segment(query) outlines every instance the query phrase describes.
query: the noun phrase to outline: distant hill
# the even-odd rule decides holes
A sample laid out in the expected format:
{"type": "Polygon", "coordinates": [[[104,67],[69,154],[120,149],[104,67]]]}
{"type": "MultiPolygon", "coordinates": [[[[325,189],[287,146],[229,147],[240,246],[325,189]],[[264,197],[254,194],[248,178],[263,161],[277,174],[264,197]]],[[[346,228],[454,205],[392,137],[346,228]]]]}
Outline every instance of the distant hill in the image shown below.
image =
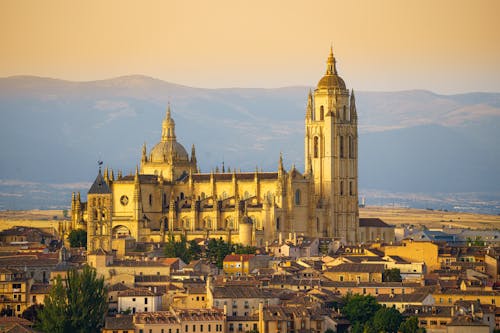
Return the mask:
{"type": "MultiPolygon", "coordinates": [[[[19,205],[27,195],[17,196],[11,180],[48,184],[66,188],[63,184],[93,181],[96,173],[96,161],[101,158],[107,166],[130,173],[139,162],[142,143],[146,142],[149,149],[159,141],[162,121],[167,103],[171,102],[178,140],[189,150],[192,143],[196,144],[198,160],[202,171],[208,171],[224,161],[226,166],[252,170],[257,166],[266,170],[276,169],[280,150],[284,153],[286,167],[294,163],[303,170],[303,123],[308,87],[291,87],[276,89],[204,89],[187,87],[143,76],[129,76],[90,82],[75,82],[27,76],[0,78],[0,152],[0,207],[8,207],[15,197],[19,205]]],[[[500,93],[474,93],[455,95],[438,95],[425,90],[394,92],[355,92],[360,120],[360,188],[397,192],[500,192],[500,174],[498,170],[500,159],[500,137],[498,130],[500,123],[500,93]]],[[[31,196],[44,196],[37,189],[31,196]]]]}

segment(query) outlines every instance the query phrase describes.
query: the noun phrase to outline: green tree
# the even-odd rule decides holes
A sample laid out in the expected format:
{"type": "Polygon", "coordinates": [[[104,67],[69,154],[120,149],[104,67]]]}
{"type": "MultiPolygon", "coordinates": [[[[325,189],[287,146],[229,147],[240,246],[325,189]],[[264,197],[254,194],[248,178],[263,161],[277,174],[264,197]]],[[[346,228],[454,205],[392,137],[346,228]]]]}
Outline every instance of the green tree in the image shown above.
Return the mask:
{"type": "Polygon", "coordinates": [[[71,247],[85,247],[86,249],[87,243],[87,234],[86,230],[80,229],[74,229],[69,233],[68,238],[71,247]]]}
{"type": "Polygon", "coordinates": [[[63,212],[62,213],[64,218],[68,218],[69,216],[68,215],[68,211],[69,210],[65,209],[61,211],[63,212]]]}
{"type": "Polygon", "coordinates": [[[347,318],[351,323],[359,322],[364,323],[370,322],[373,318],[375,314],[381,307],[373,296],[370,295],[348,294],[344,298],[344,302],[345,306],[343,307],[342,311],[347,318]]]}
{"type": "Polygon", "coordinates": [[[236,254],[255,254],[257,249],[256,247],[247,245],[248,246],[244,246],[240,244],[236,244],[234,248],[235,255],[236,254]]]}
{"type": "Polygon", "coordinates": [[[400,273],[400,269],[396,268],[392,268],[394,269],[386,269],[383,273],[383,282],[401,282],[402,280],[401,274],[400,273]]]}
{"type": "Polygon", "coordinates": [[[42,310],[44,306],[41,304],[35,304],[33,305],[32,305],[25,310],[23,312],[21,316],[21,317],[30,321],[34,323],[37,323],[38,321],[38,316],[39,314],[42,310]]]}
{"type": "Polygon", "coordinates": [[[185,235],[181,235],[180,241],[176,241],[174,236],[171,232],[167,241],[164,246],[164,252],[167,257],[175,258],[179,258],[186,263],[188,263],[193,259],[199,258],[201,253],[201,247],[194,241],[190,241],[188,248],[188,243],[185,235]]]}
{"type": "Polygon", "coordinates": [[[38,327],[42,332],[53,333],[62,333],[66,332],[85,333],[98,332],[103,325],[105,315],[107,311],[107,290],[104,285],[104,280],[102,277],[98,278],[95,270],[89,266],[85,266],[81,272],[75,269],[68,271],[66,280],[57,277],[48,296],[44,299],[44,308],[39,314],[40,323],[38,327]]]}
{"type": "Polygon", "coordinates": [[[189,243],[189,249],[190,255],[192,260],[195,260],[200,259],[202,252],[202,248],[195,240],[191,240],[189,243]]]}
{"type": "Polygon", "coordinates": [[[375,314],[373,318],[373,326],[376,331],[379,332],[397,333],[403,319],[401,313],[397,310],[393,308],[381,307],[375,314]]]}
{"type": "Polygon", "coordinates": [[[224,259],[226,255],[230,254],[235,250],[231,244],[227,243],[221,238],[217,240],[215,239],[210,239],[207,246],[207,256],[211,262],[216,264],[218,268],[222,268],[224,259]]]}
{"type": "Polygon", "coordinates": [[[406,320],[402,322],[398,330],[402,333],[424,333],[426,332],[425,328],[419,328],[418,325],[418,318],[414,316],[407,318],[406,320]]]}

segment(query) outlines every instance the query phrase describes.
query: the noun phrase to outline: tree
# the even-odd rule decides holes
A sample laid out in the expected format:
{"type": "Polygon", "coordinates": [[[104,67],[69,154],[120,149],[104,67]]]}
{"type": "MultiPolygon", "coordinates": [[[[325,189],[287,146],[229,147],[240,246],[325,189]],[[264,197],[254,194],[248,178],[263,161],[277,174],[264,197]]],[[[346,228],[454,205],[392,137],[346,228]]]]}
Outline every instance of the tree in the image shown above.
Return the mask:
{"type": "Polygon", "coordinates": [[[181,235],[181,239],[178,241],[176,241],[174,235],[170,232],[168,240],[164,248],[164,252],[167,257],[175,258],[179,258],[186,263],[189,263],[193,258],[199,258],[199,254],[201,253],[201,249],[197,243],[194,247],[191,247],[193,241],[190,242],[190,247],[188,248],[186,237],[185,235],[181,235]],[[198,253],[193,253],[196,251],[198,253]]]}
{"type": "Polygon", "coordinates": [[[226,242],[221,238],[217,240],[215,239],[210,239],[207,246],[207,256],[211,262],[216,264],[218,268],[222,268],[224,259],[227,255],[232,253],[234,249],[232,245],[226,242]]]}
{"type": "Polygon", "coordinates": [[[414,316],[407,318],[406,320],[402,322],[398,330],[402,333],[424,333],[426,332],[425,328],[419,328],[418,325],[418,318],[414,316]]]}
{"type": "Polygon", "coordinates": [[[247,245],[248,246],[244,246],[240,244],[236,244],[234,248],[235,255],[236,254],[255,254],[257,249],[256,247],[247,245]]]}
{"type": "Polygon", "coordinates": [[[375,314],[381,307],[377,302],[375,298],[371,295],[347,294],[344,298],[345,305],[342,310],[342,311],[350,322],[353,323],[357,322],[364,323],[371,321],[375,314]]]}
{"type": "Polygon", "coordinates": [[[23,312],[21,316],[21,317],[30,321],[34,323],[37,323],[38,321],[38,316],[41,311],[42,311],[44,306],[41,304],[35,304],[33,305],[32,305],[25,310],[23,312]]]}
{"type": "Polygon", "coordinates": [[[68,238],[71,247],[85,247],[86,249],[87,243],[87,233],[84,229],[79,229],[75,230],[75,229],[69,233],[68,238]]]}
{"type": "Polygon", "coordinates": [[[66,280],[63,280],[58,276],[48,296],[45,298],[43,310],[39,314],[40,323],[38,328],[44,332],[57,333],[69,332],[82,333],[98,332],[103,325],[106,312],[108,307],[107,302],[107,290],[104,285],[104,281],[103,277],[97,277],[96,271],[92,268],[88,266],[84,266],[83,270],[79,271],[75,269],[68,271],[66,280]]]}
{"type": "Polygon", "coordinates": [[[400,269],[396,268],[392,268],[394,269],[386,269],[383,273],[383,282],[401,282],[402,280],[401,274],[400,273],[400,269]]]}
{"type": "Polygon", "coordinates": [[[378,332],[384,331],[390,333],[397,333],[403,319],[399,311],[393,308],[381,307],[375,314],[373,318],[373,325],[374,329],[378,332]]]}

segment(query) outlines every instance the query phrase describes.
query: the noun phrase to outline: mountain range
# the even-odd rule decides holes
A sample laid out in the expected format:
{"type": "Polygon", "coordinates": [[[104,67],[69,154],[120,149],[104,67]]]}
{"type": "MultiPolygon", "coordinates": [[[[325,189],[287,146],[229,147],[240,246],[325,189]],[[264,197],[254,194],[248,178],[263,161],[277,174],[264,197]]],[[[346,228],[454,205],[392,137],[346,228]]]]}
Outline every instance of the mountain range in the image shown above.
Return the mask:
{"type": "MultiPolygon", "coordinates": [[[[276,170],[280,151],[288,168],[293,164],[303,171],[304,118],[308,92],[311,87],[206,89],[183,86],[144,76],[135,75],[90,82],[76,82],[28,76],[0,78],[0,209],[45,207],[69,204],[68,192],[80,190],[84,193],[97,173],[97,160],[103,160],[105,165],[129,174],[139,164],[143,142],[150,149],[160,140],[161,124],[169,101],[176,124],[177,139],[189,151],[192,144],[196,146],[198,162],[202,172],[208,172],[224,162],[226,168],[276,170]]],[[[359,191],[369,199],[375,193],[418,193],[423,195],[469,193],[487,193],[488,202],[500,203],[500,136],[498,131],[500,123],[500,93],[472,93],[453,95],[441,95],[422,90],[391,92],[375,92],[355,91],[359,123],[359,191]]]]}

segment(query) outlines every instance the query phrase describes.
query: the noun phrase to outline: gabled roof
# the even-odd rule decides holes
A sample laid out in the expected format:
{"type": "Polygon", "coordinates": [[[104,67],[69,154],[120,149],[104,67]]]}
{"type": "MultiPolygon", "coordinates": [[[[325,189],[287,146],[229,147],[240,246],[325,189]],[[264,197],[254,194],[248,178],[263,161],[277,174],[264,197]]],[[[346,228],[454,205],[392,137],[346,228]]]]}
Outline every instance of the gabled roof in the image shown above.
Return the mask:
{"type": "Polygon", "coordinates": [[[111,194],[111,191],[109,187],[103,177],[101,173],[101,169],[99,169],[99,172],[96,178],[89,191],[88,190],[88,194],[111,194]]]}
{"type": "Polygon", "coordinates": [[[344,263],[339,265],[331,267],[328,268],[328,272],[348,272],[379,273],[383,272],[385,268],[385,264],[366,264],[348,263],[344,263]]]}
{"type": "Polygon", "coordinates": [[[225,257],[223,261],[226,262],[234,261],[238,262],[242,261],[248,261],[256,255],[250,254],[230,254],[225,257]]]}
{"type": "Polygon", "coordinates": [[[378,218],[359,218],[359,226],[362,227],[368,227],[389,228],[393,228],[393,226],[389,225],[382,220],[378,218]]]}

